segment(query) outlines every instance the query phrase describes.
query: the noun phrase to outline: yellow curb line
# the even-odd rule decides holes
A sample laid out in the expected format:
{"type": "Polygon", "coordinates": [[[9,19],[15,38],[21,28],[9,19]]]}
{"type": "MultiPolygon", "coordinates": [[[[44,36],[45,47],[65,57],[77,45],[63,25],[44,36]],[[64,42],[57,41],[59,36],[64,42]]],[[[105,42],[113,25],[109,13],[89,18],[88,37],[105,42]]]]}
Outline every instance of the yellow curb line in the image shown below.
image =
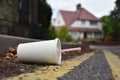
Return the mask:
{"type": "Polygon", "coordinates": [[[63,74],[66,74],[70,71],[74,69],[75,66],[77,66],[84,61],[91,57],[94,53],[86,53],[84,54],[71,59],[65,60],[67,61],[62,61],[62,64],[59,66],[51,66],[43,67],[43,70],[41,70],[41,68],[37,70],[35,70],[35,71],[31,73],[27,73],[23,74],[13,77],[8,78],[5,80],[58,80],[56,79],[65,75],[63,74]]]}
{"type": "Polygon", "coordinates": [[[115,80],[120,80],[120,58],[116,55],[109,51],[106,51],[105,49],[104,53],[107,60],[109,64],[112,71],[112,72],[114,79],[115,80]]]}

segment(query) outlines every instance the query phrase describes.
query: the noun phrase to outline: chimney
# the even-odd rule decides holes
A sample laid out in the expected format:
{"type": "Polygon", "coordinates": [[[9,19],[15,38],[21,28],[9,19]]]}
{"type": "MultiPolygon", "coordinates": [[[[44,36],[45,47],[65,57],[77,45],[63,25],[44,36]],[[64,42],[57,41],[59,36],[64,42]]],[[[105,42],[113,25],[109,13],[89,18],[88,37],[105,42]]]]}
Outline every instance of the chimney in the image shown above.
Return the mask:
{"type": "Polygon", "coordinates": [[[79,10],[81,9],[81,4],[77,4],[76,9],[79,10]]]}

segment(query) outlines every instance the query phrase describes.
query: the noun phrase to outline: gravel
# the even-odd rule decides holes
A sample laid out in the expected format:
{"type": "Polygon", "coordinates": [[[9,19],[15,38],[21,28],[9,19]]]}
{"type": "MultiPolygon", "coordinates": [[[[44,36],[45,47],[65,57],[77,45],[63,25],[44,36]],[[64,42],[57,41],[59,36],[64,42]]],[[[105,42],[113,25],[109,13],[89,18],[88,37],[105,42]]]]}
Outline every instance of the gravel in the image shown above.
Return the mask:
{"type": "Polygon", "coordinates": [[[0,56],[0,80],[3,78],[17,75],[23,73],[27,72],[31,72],[35,70],[33,69],[36,69],[38,65],[32,64],[21,63],[17,58],[16,51],[16,49],[14,48],[9,48],[7,52],[6,50],[6,53],[0,56]]]}
{"type": "Polygon", "coordinates": [[[110,69],[108,64],[102,51],[103,50],[97,50],[95,55],[92,56],[92,57],[85,61],[81,64],[78,66],[72,71],[67,74],[66,74],[62,77],[58,78],[58,80],[113,80],[113,77],[110,69]]]}

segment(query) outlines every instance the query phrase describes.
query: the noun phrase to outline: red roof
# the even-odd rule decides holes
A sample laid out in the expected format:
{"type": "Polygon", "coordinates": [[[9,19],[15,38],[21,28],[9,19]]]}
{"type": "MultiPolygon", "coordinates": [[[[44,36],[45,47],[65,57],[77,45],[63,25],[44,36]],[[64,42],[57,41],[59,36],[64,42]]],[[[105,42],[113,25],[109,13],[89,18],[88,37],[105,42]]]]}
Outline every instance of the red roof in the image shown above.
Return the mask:
{"type": "Polygon", "coordinates": [[[73,12],[74,11],[61,11],[63,10],[60,11],[67,26],[70,26],[74,21],[78,19],[81,20],[85,20],[98,21],[102,21],[100,19],[96,17],[92,14],[83,8],[79,8],[81,9],[73,12]]]}

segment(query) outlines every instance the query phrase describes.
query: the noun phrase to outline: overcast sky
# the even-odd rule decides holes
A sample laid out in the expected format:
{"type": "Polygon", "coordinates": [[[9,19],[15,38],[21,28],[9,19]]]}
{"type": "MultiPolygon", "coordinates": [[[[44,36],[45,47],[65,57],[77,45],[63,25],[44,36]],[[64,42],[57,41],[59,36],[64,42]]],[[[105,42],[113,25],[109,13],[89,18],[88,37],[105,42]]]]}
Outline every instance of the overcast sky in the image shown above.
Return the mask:
{"type": "Polygon", "coordinates": [[[93,14],[97,17],[99,18],[105,15],[108,15],[110,12],[111,11],[113,10],[115,6],[115,1],[117,0],[47,0],[48,4],[50,4],[51,8],[52,6],[53,16],[51,17],[55,18],[58,11],[60,10],[64,10],[75,11],[76,10],[76,6],[79,2],[81,4],[83,8],[84,8],[93,14]]]}

